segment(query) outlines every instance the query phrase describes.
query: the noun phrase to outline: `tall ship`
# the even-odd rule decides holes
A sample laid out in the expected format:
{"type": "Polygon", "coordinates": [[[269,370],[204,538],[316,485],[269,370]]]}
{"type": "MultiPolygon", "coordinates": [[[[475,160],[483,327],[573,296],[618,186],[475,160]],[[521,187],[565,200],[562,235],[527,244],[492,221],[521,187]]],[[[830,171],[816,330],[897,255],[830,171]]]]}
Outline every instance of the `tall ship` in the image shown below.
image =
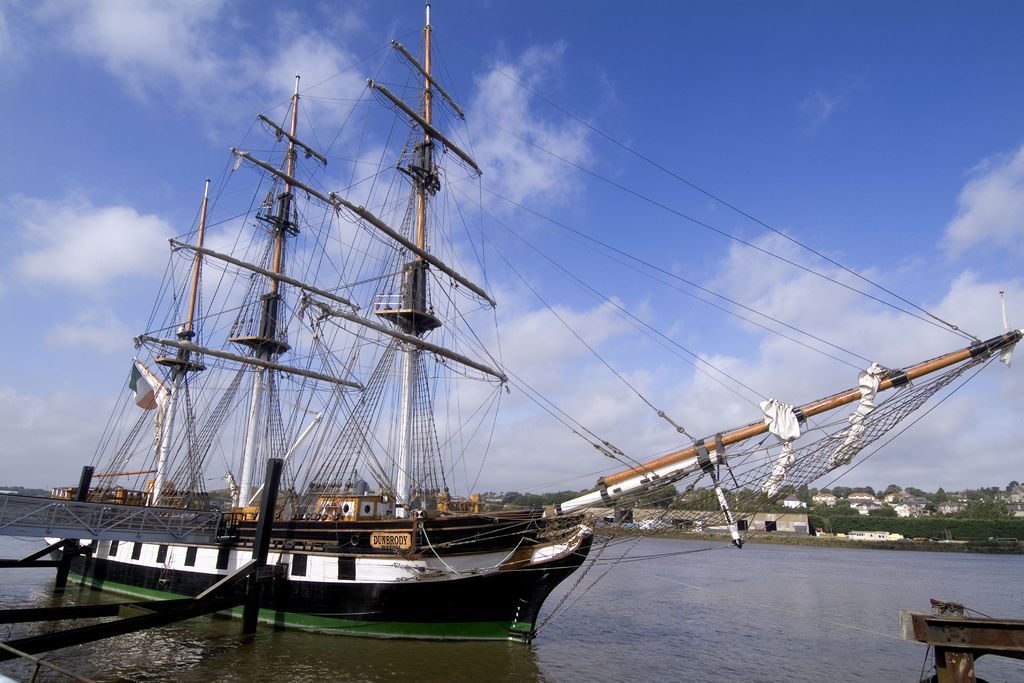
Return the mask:
{"type": "Polygon", "coordinates": [[[440,639],[533,639],[543,603],[562,581],[592,566],[605,510],[660,490],[706,493],[703,520],[726,529],[735,545],[742,546],[754,510],[846,465],[939,393],[969,378],[980,365],[1007,355],[1022,335],[1015,329],[903,368],[867,367],[844,390],[799,406],[768,400],[750,423],[694,439],[673,423],[685,443],[656,457],[635,459],[547,406],[547,410],[620,467],[589,490],[554,506],[508,510],[454,485],[474,455],[488,452],[496,409],[515,382],[514,368],[506,367],[495,330],[497,304],[487,276],[488,236],[472,230],[482,171],[471,153],[462,109],[434,74],[429,6],[419,54],[394,41],[394,59],[404,68],[405,83],[369,81],[365,91],[385,120],[371,137],[398,141],[396,158],[369,144],[349,168],[373,167],[373,172],[333,175],[328,163],[334,141],[305,135],[306,99],[298,76],[287,105],[259,117],[222,177],[206,184],[191,233],[171,242],[171,259],[146,331],[138,336],[124,403],[111,418],[88,490],[55,489],[54,498],[91,500],[113,509],[144,508],[172,517],[176,512],[224,509],[221,535],[207,543],[82,539],[90,551],[74,557],[70,571],[79,582],[99,588],[147,597],[197,596],[250,561],[266,489],[267,461],[282,461],[267,559],[275,578],[261,599],[259,619],[277,626],[354,635],[440,639]],[[230,500],[218,500],[215,490],[227,488],[230,500]]]}

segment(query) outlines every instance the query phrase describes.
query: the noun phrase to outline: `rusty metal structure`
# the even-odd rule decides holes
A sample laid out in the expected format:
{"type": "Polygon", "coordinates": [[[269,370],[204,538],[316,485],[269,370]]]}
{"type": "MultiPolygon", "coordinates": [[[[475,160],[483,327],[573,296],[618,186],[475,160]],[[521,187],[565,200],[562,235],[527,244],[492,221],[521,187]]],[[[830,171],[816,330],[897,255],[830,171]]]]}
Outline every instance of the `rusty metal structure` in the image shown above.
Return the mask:
{"type": "Polygon", "coordinates": [[[935,682],[940,683],[973,683],[977,680],[975,672],[975,659],[990,654],[1024,660],[1024,620],[1013,620],[967,616],[967,611],[962,604],[932,599],[931,603],[933,610],[931,614],[901,610],[899,614],[899,634],[902,639],[920,642],[931,646],[934,650],[935,682]]]}

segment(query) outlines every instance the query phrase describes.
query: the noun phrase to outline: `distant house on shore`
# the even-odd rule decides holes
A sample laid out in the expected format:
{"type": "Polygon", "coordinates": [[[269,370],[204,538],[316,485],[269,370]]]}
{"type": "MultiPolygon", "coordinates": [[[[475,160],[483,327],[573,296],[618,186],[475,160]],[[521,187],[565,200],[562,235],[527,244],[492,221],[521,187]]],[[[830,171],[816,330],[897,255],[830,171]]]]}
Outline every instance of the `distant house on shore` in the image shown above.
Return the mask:
{"type": "Polygon", "coordinates": [[[928,502],[926,498],[919,496],[906,495],[897,503],[891,505],[899,517],[919,517],[927,514],[926,509],[928,502]]]}
{"type": "Polygon", "coordinates": [[[895,505],[905,502],[910,495],[903,491],[897,491],[886,495],[883,500],[886,504],[895,505]]]}
{"type": "Polygon", "coordinates": [[[851,505],[858,503],[869,503],[880,504],[880,502],[873,494],[865,492],[853,492],[848,495],[847,499],[851,505]]]}
{"type": "Polygon", "coordinates": [[[866,516],[873,510],[877,510],[881,508],[881,503],[874,495],[864,492],[853,492],[846,498],[850,506],[860,514],[866,516]]]}
{"type": "Polygon", "coordinates": [[[924,506],[915,505],[907,502],[903,502],[892,506],[896,512],[897,516],[907,518],[914,517],[918,517],[922,515],[924,511],[924,506]]]}
{"type": "Polygon", "coordinates": [[[1012,503],[1024,503],[1024,485],[1019,485],[1013,487],[1010,491],[1007,497],[1008,501],[1012,503]]]}
{"type": "Polygon", "coordinates": [[[1024,517],[1024,502],[1013,502],[1011,503],[1006,503],[1006,507],[1007,513],[1014,517],[1024,517]]]}
{"type": "Polygon", "coordinates": [[[833,494],[829,493],[818,493],[813,496],[812,499],[814,505],[825,505],[829,507],[835,507],[838,498],[833,494]]]}
{"type": "Polygon", "coordinates": [[[940,514],[947,515],[955,514],[963,510],[964,506],[960,503],[955,501],[946,501],[938,505],[937,509],[940,514]]]}
{"type": "Polygon", "coordinates": [[[802,502],[796,495],[791,495],[783,499],[782,503],[784,507],[793,509],[806,508],[806,503],[802,502]]]}

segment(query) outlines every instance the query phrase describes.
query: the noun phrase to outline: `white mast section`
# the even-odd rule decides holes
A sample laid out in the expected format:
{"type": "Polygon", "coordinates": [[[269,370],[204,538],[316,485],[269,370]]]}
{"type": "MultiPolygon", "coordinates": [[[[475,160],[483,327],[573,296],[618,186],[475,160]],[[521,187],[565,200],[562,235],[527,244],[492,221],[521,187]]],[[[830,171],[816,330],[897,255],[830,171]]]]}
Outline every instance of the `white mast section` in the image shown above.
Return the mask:
{"type": "Polygon", "coordinates": [[[631,477],[610,487],[587,493],[555,506],[556,515],[567,514],[590,507],[603,505],[614,499],[634,493],[641,492],[653,486],[676,481],[697,471],[724,463],[726,458],[715,450],[710,450],[706,461],[700,463],[700,458],[696,456],[659,468],[651,469],[631,477]]]}
{"type": "Polygon", "coordinates": [[[395,513],[397,517],[406,517],[412,501],[410,487],[410,473],[413,415],[413,393],[419,350],[412,344],[402,343],[402,381],[400,427],[398,449],[399,456],[396,465],[397,470],[395,479],[397,500],[395,513]]]}
{"type": "MultiPolygon", "coordinates": [[[[283,457],[283,463],[286,464],[293,455],[321,421],[323,414],[318,412],[310,423],[299,436],[283,457]]],[[[264,484],[261,484],[253,493],[249,500],[244,505],[249,506],[254,504],[257,498],[264,488],[264,484]]]]}
{"type": "MultiPolygon", "coordinates": [[[[271,369],[258,369],[254,374],[251,392],[250,408],[247,425],[237,505],[243,505],[253,497],[253,476],[261,438],[260,429],[265,376],[271,369]]],[[[274,272],[279,273],[282,268],[281,260],[283,256],[285,239],[284,224],[290,221],[292,185],[286,180],[283,192],[279,197],[279,222],[275,236],[274,272]]],[[[269,307],[264,309],[261,334],[267,338],[262,345],[254,348],[256,360],[270,362],[276,348],[268,343],[276,333],[276,301],[268,300],[268,304],[275,307],[273,316],[268,316],[269,307]]],[[[285,160],[285,174],[289,177],[294,176],[297,121],[300,77],[296,75],[292,103],[290,135],[285,160]]],[[[271,278],[270,297],[278,297],[278,280],[271,278]]]]}
{"type": "MultiPolygon", "coordinates": [[[[181,383],[188,371],[202,367],[189,362],[189,352],[181,348],[176,359],[163,359],[165,363],[171,365],[171,384],[166,405],[159,407],[163,411],[161,436],[157,447],[157,461],[151,505],[159,505],[165,483],[168,454],[173,443],[174,428],[176,423],[176,409],[181,383]]],[[[198,282],[201,270],[201,255],[197,253],[194,261],[191,292],[186,322],[179,330],[178,335],[181,340],[191,339],[194,334],[193,328],[198,289],[198,282]]],[[[198,248],[202,249],[204,239],[209,186],[210,181],[206,179],[197,236],[198,248]]]]}
{"type": "Polygon", "coordinates": [[[160,504],[160,500],[166,476],[165,472],[168,453],[172,443],[175,421],[177,399],[181,380],[184,374],[176,369],[172,373],[172,379],[166,406],[158,406],[158,410],[163,411],[162,427],[160,439],[157,448],[157,462],[151,501],[151,505],[156,506],[160,504]]]}
{"type": "MultiPolygon", "coordinates": [[[[261,410],[265,369],[260,368],[254,373],[251,391],[251,398],[243,454],[242,468],[240,478],[237,506],[241,506],[252,498],[252,474],[257,453],[261,410]]],[[[260,352],[260,358],[263,359],[264,352],[260,352]]]]}

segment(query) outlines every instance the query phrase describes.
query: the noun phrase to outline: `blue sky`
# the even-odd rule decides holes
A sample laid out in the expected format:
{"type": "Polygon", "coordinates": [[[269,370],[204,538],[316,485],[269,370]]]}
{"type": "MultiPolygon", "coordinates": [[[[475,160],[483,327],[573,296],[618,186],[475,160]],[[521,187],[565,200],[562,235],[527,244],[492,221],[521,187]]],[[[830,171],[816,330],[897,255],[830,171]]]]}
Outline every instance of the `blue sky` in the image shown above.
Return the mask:
{"type": "MultiPolygon", "coordinates": [[[[1024,231],[1024,91],[1018,85],[1024,50],[1020,3],[442,2],[432,5],[440,75],[469,110],[472,147],[484,164],[484,186],[558,220],[887,365],[900,365],[959,346],[958,338],[762,258],[636,195],[829,273],[833,268],[637,158],[507,80],[510,75],[591,125],[750,214],[983,338],[1002,331],[997,291],[1006,290],[1011,324],[1024,321],[1020,265],[1024,231]],[[602,177],[583,173],[513,136],[524,137],[602,177]]],[[[130,338],[143,330],[166,255],[165,238],[186,232],[195,216],[204,178],[217,175],[258,112],[280,112],[297,71],[309,86],[318,132],[381,61],[392,37],[416,46],[423,13],[418,2],[293,3],[107,2],[0,3],[0,79],[7,159],[0,174],[0,203],[7,221],[0,237],[0,297],[6,315],[0,373],[0,482],[47,486],[70,481],[91,454],[132,354],[130,338]]],[[[856,372],[730,319],[686,297],[668,297],[627,279],[607,262],[588,263],[580,247],[500,202],[497,211],[553,255],[593,274],[604,290],[764,392],[795,404],[855,383],[856,372]]],[[[934,486],[999,485],[1024,478],[1021,370],[993,367],[938,413],[840,482],[934,486]]],[[[600,349],[694,432],[711,433],[758,416],[670,358],[644,357],[582,292],[560,286],[541,264],[525,271],[564,296],[564,310],[584,327],[603,329],[600,349]]],[[[551,379],[551,393],[638,455],[671,448],[674,436],[627,399],[601,401],[623,389],[588,365],[581,375],[551,379]]],[[[595,455],[517,461],[516,444],[499,447],[486,488],[535,489],[587,485],[605,464],[595,455]]],[[[545,313],[511,284],[502,310],[512,331],[529,330],[545,313]]],[[[529,363],[568,354],[555,340],[525,339],[521,353],[506,336],[507,359],[529,363]]],[[[525,450],[563,448],[554,432],[525,450]]]]}

